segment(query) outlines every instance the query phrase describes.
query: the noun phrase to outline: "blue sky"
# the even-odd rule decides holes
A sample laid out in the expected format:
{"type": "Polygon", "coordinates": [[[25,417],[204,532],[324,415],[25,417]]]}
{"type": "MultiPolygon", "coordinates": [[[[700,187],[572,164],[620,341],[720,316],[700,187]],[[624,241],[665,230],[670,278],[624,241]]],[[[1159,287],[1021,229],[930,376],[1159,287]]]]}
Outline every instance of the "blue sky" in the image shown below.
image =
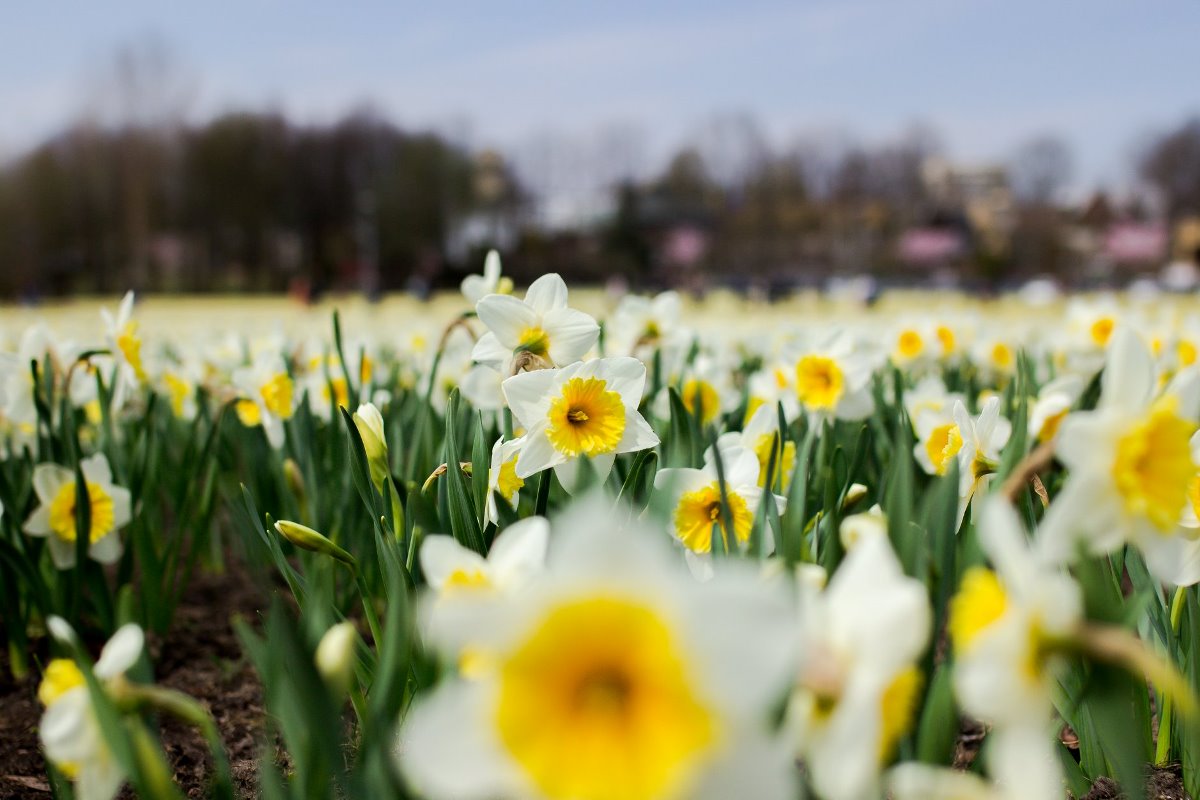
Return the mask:
{"type": "Polygon", "coordinates": [[[93,105],[94,79],[119,44],[153,34],[172,47],[193,88],[188,116],[200,119],[229,108],[274,107],[303,120],[326,121],[367,102],[402,124],[451,129],[475,145],[534,148],[542,134],[585,138],[604,126],[625,125],[641,129],[652,159],[688,138],[715,111],[753,114],[777,147],[803,131],[847,131],[867,142],[886,140],[920,119],[938,129],[951,155],[970,160],[1005,158],[1021,140],[1045,131],[1061,135],[1076,149],[1080,184],[1123,182],[1132,150],[1147,132],[1167,128],[1200,111],[1196,50],[1200,5],[1196,0],[746,0],[742,2],[552,2],[328,3],[214,0],[200,4],[149,2],[70,4],[31,3],[7,14],[0,41],[0,154],[12,155],[93,105]]]}

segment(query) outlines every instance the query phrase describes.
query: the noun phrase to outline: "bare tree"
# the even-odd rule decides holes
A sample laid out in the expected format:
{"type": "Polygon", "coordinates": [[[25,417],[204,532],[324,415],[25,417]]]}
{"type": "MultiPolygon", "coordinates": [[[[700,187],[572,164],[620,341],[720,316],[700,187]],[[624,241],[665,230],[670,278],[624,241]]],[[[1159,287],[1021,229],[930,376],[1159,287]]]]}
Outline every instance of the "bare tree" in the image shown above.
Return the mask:
{"type": "Polygon", "coordinates": [[[1200,214],[1200,116],[1187,121],[1173,131],[1158,138],[1147,147],[1140,160],[1139,169],[1141,176],[1157,190],[1170,218],[1175,219],[1185,214],[1200,214]]]}
{"type": "Polygon", "coordinates": [[[1052,205],[1072,178],[1074,171],[1074,162],[1070,146],[1063,140],[1053,135],[1044,134],[1032,138],[1017,149],[1010,163],[1011,177],[1014,192],[1019,199],[1029,204],[1041,206],[1052,205]]]}

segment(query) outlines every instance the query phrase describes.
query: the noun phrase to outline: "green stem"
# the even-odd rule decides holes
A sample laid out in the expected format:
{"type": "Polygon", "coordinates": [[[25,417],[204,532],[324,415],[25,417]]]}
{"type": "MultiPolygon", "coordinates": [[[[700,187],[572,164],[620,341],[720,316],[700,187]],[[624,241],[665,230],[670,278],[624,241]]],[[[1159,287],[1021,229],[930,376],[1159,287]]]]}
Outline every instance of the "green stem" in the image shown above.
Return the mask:
{"type": "Polygon", "coordinates": [[[368,625],[372,635],[376,648],[382,647],[383,639],[381,627],[369,593],[361,574],[356,571],[355,577],[368,625]]]}
{"type": "MultiPolygon", "coordinates": [[[[1162,707],[1159,719],[1155,758],[1154,763],[1158,766],[1169,764],[1172,742],[1172,727],[1174,712],[1174,703],[1172,694],[1166,694],[1163,698],[1162,707]]],[[[1182,618],[1182,612],[1186,597],[1186,587],[1181,586],[1176,589],[1173,597],[1170,610],[1170,622],[1172,633],[1177,636],[1180,631],[1182,618]]]]}

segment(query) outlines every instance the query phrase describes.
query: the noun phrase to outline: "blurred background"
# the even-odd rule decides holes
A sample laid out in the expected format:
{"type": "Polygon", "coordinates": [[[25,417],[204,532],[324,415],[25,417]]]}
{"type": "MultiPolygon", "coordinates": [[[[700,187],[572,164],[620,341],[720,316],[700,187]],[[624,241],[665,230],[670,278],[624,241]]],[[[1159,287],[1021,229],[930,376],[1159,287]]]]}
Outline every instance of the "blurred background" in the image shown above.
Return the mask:
{"type": "Polygon", "coordinates": [[[517,282],[556,270],[570,282],[645,289],[724,287],[768,297],[851,280],[879,286],[960,287],[990,292],[1037,280],[1078,288],[1156,281],[1182,291],[1196,286],[1200,255],[1200,96],[1195,87],[1200,5],[1192,0],[1041,2],[1030,0],[857,0],[546,3],[504,7],[486,2],[330,4],[268,0],[205,3],[28,4],[5,19],[0,71],[0,299],[27,301],[66,295],[120,292],[287,292],[310,300],[331,292],[429,294],[480,270],[486,249],[496,247],[517,282]]]}

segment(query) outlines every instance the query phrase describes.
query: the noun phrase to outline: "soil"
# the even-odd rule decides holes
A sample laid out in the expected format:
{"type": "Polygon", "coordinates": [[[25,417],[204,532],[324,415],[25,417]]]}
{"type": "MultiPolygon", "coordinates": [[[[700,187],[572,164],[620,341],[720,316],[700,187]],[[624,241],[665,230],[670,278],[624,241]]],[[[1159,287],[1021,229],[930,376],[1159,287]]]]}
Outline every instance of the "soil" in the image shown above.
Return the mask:
{"type": "MultiPolygon", "coordinates": [[[[1154,768],[1148,775],[1145,790],[1146,800],[1190,800],[1189,795],[1185,792],[1178,768],[1154,768]]],[[[1090,791],[1079,800],[1119,800],[1126,797],[1116,782],[1106,778],[1102,778],[1094,783],[1090,791]]]]}
{"type": "MultiPolygon", "coordinates": [[[[257,765],[262,747],[266,716],[260,684],[252,667],[244,657],[230,621],[238,613],[254,626],[266,604],[262,589],[243,570],[231,569],[223,575],[195,578],[176,614],[172,630],[164,642],[148,637],[157,684],[184,692],[201,702],[211,713],[224,740],[237,791],[241,797],[255,797],[257,765]]],[[[42,710],[36,699],[37,677],[14,683],[8,669],[7,657],[0,654],[0,800],[52,797],[37,737],[37,726],[42,710]]],[[[172,719],[164,719],[159,733],[177,781],[187,798],[204,798],[211,763],[205,743],[195,730],[172,719]]],[[[133,798],[133,792],[126,788],[119,798],[133,798]]]]}

